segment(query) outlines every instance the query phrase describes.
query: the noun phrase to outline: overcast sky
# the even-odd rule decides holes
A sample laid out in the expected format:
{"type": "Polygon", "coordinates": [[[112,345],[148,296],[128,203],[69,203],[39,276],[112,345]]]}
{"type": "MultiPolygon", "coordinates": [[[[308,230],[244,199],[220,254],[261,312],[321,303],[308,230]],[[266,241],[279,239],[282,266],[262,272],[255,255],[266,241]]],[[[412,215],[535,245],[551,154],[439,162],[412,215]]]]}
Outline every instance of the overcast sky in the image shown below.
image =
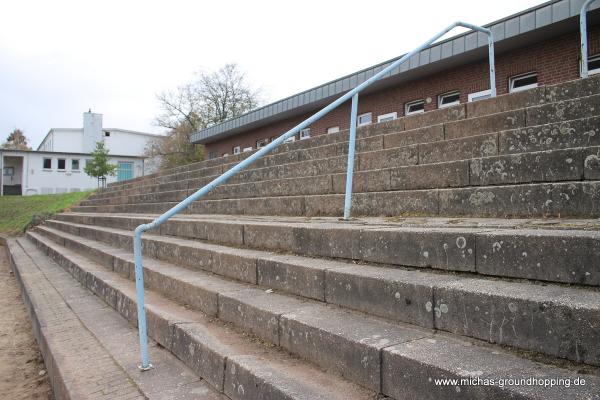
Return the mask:
{"type": "Polygon", "coordinates": [[[155,93],[174,88],[192,79],[194,71],[216,69],[228,62],[238,63],[253,85],[262,89],[266,101],[271,102],[344,75],[405,53],[451,23],[458,19],[475,24],[485,24],[544,2],[537,0],[506,0],[499,2],[477,0],[429,1],[311,1],[229,1],[225,0],[203,1],[166,0],[162,1],[65,1],[61,0],[39,1],[17,0],[0,3],[0,142],[15,128],[21,128],[30,139],[30,143],[35,149],[51,127],[82,127],[82,112],[90,109],[104,114],[104,127],[127,129],[162,133],[152,122],[159,111],[155,93]]]}

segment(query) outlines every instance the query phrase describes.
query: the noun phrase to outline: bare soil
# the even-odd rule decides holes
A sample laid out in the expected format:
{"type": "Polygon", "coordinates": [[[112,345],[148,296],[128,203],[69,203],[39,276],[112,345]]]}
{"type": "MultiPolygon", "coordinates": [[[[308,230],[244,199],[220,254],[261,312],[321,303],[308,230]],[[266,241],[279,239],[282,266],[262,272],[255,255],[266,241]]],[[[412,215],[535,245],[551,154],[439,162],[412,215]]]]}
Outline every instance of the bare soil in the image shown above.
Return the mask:
{"type": "Polygon", "coordinates": [[[38,399],[48,400],[53,399],[52,393],[45,367],[36,341],[34,337],[30,320],[22,300],[19,288],[15,277],[9,267],[4,246],[0,245],[0,398],[13,400],[38,399]]]}

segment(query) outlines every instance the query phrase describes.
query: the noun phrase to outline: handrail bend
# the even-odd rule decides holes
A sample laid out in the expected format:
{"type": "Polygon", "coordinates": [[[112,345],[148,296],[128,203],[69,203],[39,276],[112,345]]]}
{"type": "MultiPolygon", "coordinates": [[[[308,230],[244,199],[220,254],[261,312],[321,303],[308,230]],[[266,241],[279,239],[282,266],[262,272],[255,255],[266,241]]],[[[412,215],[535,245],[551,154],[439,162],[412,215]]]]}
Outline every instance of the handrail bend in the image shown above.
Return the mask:
{"type": "Polygon", "coordinates": [[[282,144],[286,140],[352,98],[350,132],[344,213],[344,219],[349,220],[350,214],[356,132],[356,120],[358,97],[360,92],[392,71],[451,30],[459,26],[484,33],[488,36],[489,74],[491,97],[496,97],[493,33],[489,29],[459,21],[452,24],[415,49],[408,53],[342,96],[291,129],[264,147],[200,189],[158,217],[150,223],[139,225],[134,232],[134,245],[135,277],[137,300],[137,307],[141,361],[140,370],[147,370],[153,367],[149,361],[146,317],[144,301],[144,291],[142,257],[142,244],[141,235],[146,231],[156,228],[172,217],[185,209],[193,202],[201,198],[215,188],[282,144]]]}
{"type": "Polygon", "coordinates": [[[587,25],[587,13],[590,6],[595,0],[586,0],[583,4],[580,10],[580,21],[581,61],[581,65],[580,78],[587,78],[589,74],[588,67],[588,48],[587,25]]]}

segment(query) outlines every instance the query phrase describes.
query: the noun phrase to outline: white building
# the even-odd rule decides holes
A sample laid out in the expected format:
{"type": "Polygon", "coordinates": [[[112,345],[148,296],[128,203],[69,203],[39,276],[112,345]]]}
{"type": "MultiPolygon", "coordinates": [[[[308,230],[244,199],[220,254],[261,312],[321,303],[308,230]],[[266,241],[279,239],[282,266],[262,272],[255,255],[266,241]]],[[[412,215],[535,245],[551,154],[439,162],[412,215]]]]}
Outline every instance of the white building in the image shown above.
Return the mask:
{"type": "Polygon", "coordinates": [[[87,112],[83,114],[83,128],[52,128],[35,151],[28,151],[0,149],[0,168],[2,172],[0,179],[0,195],[11,194],[19,195],[50,194],[87,190],[96,188],[98,184],[96,179],[88,176],[83,170],[85,165],[91,158],[90,154],[95,148],[96,141],[104,141],[109,152],[110,163],[117,165],[117,175],[107,177],[107,183],[130,179],[154,172],[156,163],[150,162],[142,156],[148,142],[162,136],[148,133],[102,127],[102,114],[87,112]]]}

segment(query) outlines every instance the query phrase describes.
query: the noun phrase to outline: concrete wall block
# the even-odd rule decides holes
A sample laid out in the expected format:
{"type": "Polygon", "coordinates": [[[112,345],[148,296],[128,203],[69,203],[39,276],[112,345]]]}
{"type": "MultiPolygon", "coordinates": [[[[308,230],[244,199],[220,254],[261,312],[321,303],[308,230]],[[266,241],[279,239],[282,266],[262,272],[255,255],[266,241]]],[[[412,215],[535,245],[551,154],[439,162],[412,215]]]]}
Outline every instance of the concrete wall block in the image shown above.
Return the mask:
{"type": "Polygon", "coordinates": [[[424,164],[446,162],[473,158],[494,156],[498,154],[498,135],[494,133],[490,134],[474,136],[439,142],[426,143],[418,145],[419,159],[419,164],[424,164]]]}
{"type": "Polygon", "coordinates": [[[519,128],[526,126],[525,110],[514,110],[510,111],[488,115],[476,118],[472,118],[454,122],[449,122],[445,124],[445,135],[446,139],[454,139],[464,137],[473,136],[496,132],[504,130],[519,128]]]}

